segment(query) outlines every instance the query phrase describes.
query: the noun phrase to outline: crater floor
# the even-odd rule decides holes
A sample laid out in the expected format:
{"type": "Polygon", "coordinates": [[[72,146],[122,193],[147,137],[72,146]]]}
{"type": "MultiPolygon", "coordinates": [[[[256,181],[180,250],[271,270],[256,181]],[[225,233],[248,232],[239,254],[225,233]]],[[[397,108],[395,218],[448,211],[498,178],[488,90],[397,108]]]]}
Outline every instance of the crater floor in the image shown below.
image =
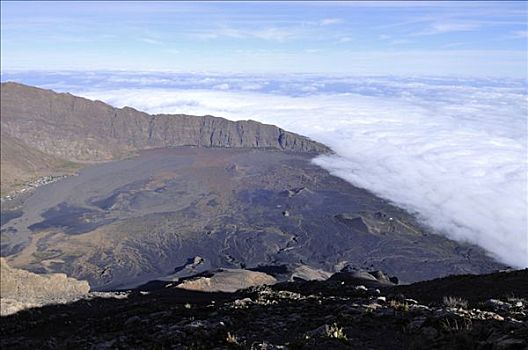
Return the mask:
{"type": "Polygon", "coordinates": [[[1,243],[2,253],[12,266],[36,272],[63,272],[78,279],[87,279],[94,290],[126,288],[174,274],[191,260],[197,260],[208,268],[250,268],[259,266],[301,263],[332,272],[337,271],[347,265],[384,271],[409,282],[463,273],[484,273],[503,267],[478,247],[452,241],[421,226],[413,216],[366,191],[355,187],[311,163],[311,155],[267,150],[177,147],[145,151],[135,158],[89,166],[75,176],[38,188],[19,208],[11,209],[9,204],[2,204],[2,224],[1,243]]]}

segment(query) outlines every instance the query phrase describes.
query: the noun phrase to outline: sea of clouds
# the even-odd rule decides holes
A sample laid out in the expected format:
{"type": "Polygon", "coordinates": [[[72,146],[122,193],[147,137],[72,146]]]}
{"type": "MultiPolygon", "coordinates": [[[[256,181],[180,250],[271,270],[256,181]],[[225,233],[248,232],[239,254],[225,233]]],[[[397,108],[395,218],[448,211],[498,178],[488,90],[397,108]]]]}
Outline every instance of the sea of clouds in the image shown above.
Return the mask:
{"type": "Polygon", "coordinates": [[[528,202],[527,183],[528,95],[526,81],[514,80],[399,77],[353,77],[309,75],[265,76],[190,74],[101,72],[87,73],[64,72],[59,74],[29,73],[3,74],[2,80],[16,80],[104,101],[118,107],[129,106],[151,113],[180,113],[221,116],[233,120],[250,119],[273,124],[310,137],[331,147],[335,154],[317,157],[313,161],[333,174],[389,200],[415,214],[426,224],[452,239],[478,244],[504,263],[517,267],[528,267],[528,202]]]}

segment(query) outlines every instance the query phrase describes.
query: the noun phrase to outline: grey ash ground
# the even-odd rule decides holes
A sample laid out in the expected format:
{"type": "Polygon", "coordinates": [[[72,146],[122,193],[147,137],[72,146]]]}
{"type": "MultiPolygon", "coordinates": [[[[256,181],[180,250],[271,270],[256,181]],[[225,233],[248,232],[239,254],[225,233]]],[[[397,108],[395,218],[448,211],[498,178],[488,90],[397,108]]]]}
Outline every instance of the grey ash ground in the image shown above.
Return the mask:
{"type": "Polygon", "coordinates": [[[138,157],[90,166],[82,170],[80,174],[39,188],[12,211],[3,205],[2,236],[2,252],[11,266],[39,273],[64,272],[69,276],[88,281],[94,290],[128,288],[176,273],[190,261],[199,257],[202,269],[227,268],[256,268],[262,265],[303,264],[330,272],[336,272],[346,265],[385,271],[407,282],[429,279],[453,274],[490,272],[503,267],[477,247],[452,241],[421,226],[413,216],[366,191],[353,186],[310,163],[313,154],[266,150],[177,147],[142,152],[138,157]]]}

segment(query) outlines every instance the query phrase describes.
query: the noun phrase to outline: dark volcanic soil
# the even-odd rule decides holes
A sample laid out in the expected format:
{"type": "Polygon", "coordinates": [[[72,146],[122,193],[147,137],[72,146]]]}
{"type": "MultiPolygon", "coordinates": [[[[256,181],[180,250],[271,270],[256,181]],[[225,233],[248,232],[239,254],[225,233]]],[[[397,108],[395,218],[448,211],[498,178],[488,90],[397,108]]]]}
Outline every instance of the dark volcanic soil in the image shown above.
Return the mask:
{"type": "Polygon", "coordinates": [[[524,350],[528,344],[528,288],[525,282],[528,278],[528,270],[479,276],[458,276],[401,287],[368,280],[372,286],[366,287],[361,279],[342,281],[332,278],[326,281],[285,283],[269,287],[258,287],[231,294],[194,292],[164,287],[145,293],[135,291],[124,300],[102,299],[84,300],[68,305],[49,306],[25,311],[0,319],[1,349],[263,349],[381,349],[409,349],[413,350],[432,349],[483,349],[524,350]],[[445,295],[436,293],[438,285],[457,286],[445,295]],[[446,296],[473,296],[476,290],[478,296],[468,300],[461,298],[452,298],[447,302],[442,299],[446,296]],[[486,288],[490,285],[495,285],[492,291],[486,288]]]}
{"type": "Polygon", "coordinates": [[[366,191],[354,187],[311,163],[311,155],[264,150],[179,147],[175,148],[146,151],[136,158],[91,166],[83,170],[80,174],[40,188],[24,202],[22,216],[9,214],[9,220],[2,227],[2,255],[7,256],[11,265],[37,272],[62,272],[79,279],[87,279],[94,289],[114,289],[137,285],[168,275],[198,256],[206,267],[254,268],[260,265],[278,265],[290,263],[301,263],[333,272],[347,265],[382,270],[409,282],[462,273],[484,273],[502,267],[475,246],[457,243],[423,229],[412,216],[366,191]]]}

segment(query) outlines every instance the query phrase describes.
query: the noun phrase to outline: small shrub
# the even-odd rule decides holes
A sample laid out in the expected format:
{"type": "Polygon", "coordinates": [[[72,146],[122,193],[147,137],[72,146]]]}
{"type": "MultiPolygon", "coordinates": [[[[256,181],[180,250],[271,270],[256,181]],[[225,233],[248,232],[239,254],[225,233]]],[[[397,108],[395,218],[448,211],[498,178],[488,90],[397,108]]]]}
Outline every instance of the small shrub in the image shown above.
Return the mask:
{"type": "Polygon", "coordinates": [[[400,302],[395,300],[390,300],[388,305],[393,309],[396,311],[407,312],[409,311],[409,307],[408,303],[404,302],[400,302]]]}
{"type": "Polygon", "coordinates": [[[344,334],[343,329],[344,328],[340,327],[335,323],[328,328],[327,335],[330,338],[338,339],[339,340],[345,341],[347,340],[347,336],[344,334]]]}
{"type": "Polygon", "coordinates": [[[232,334],[229,332],[227,333],[226,342],[229,344],[233,345],[237,345],[239,344],[236,335],[232,334]]]}
{"type": "Polygon", "coordinates": [[[471,319],[461,318],[463,319],[451,319],[447,318],[443,320],[440,323],[441,328],[446,332],[451,333],[466,333],[471,331],[473,327],[471,319]]]}
{"type": "Polygon", "coordinates": [[[515,296],[515,294],[513,293],[508,294],[506,297],[507,302],[513,304],[514,306],[517,302],[521,302],[524,305],[528,304],[528,300],[527,299],[515,296]]]}
{"type": "Polygon", "coordinates": [[[467,300],[463,299],[459,297],[449,296],[447,296],[443,298],[443,304],[448,307],[459,308],[467,308],[468,304],[467,300]]]}

